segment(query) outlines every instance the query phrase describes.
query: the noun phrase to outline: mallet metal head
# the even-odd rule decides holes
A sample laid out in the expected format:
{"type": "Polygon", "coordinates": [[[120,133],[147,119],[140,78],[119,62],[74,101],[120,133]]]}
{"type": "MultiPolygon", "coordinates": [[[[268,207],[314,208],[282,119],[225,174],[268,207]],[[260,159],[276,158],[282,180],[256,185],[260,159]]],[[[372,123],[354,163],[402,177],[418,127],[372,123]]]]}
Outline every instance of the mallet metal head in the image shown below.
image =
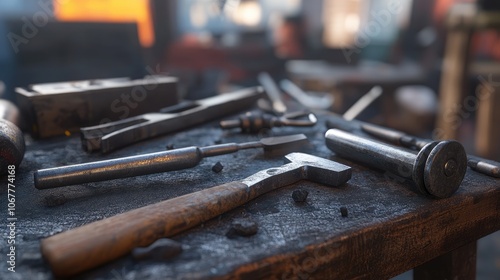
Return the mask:
{"type": "Polygon", "coordinates": [[[285,156],[288,163],[282,166],[261,171],[241,181],[256,193],[261,194],[280,187],[295,183],[301,180],[307,180],[331,186],[339,186],[347,182],[351,177],[352,172],[351,167],[326,159],[302,153],[291,153],[285,156]]]}
{"type": "Polygon", "coordinates": [[[303,153],[291,153],[285,156],[285,157],[288,162],[302,166],[303,174],[302,180],[303,179],[331,186],[338,186],[343,184],[351,178],[352,174],[351,167],[339,163],[334,161],[311,155],[303,153]]]}
{"type": "Polygon", "coordinates": [[[435,141],[424,146],[420,151],[416,157],[412,174],[412,178],[418,188],[421,192],[426,193],[439,198],[444,198],[449,197],[457,191],[465,175],[467,167],[467,156],[463,147],[459,142],[453,141],[435,141]]]}

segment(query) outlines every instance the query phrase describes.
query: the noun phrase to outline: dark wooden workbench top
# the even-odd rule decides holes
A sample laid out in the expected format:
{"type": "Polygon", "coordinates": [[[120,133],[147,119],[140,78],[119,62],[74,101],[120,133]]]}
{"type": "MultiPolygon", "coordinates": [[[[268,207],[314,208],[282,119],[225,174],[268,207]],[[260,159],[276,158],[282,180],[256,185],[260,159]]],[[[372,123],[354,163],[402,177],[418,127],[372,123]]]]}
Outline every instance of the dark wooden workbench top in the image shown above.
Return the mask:
{"type": "MultiPolygon", "coordinates": [[[[325,278],[342,279],[357,277],[379,279],[391,277],[500,229],[500,180],[487,177],[469,170],[458,192],[449,199],[435,200],[418,195],[409,185],[383,173],[335,157],[324,145],[324,118],[320,118],[320,123],[314,128],[278,128],[273,131],[273,136],[305,132],[312,144],[303,151],[322,157],[337,160],[354,168],[352,178],[344,187],[332,188],[305,181],[300,182],[262,196],[247,204],[173,238],[183,244],[183,253],[164,263],[148,261],[138,262],[128,256],[81,275],[81,279],[195,279],[199,278],[256,279],[260,278],[289,279],[325,278]],[[255,236],[230,239],[225,236],[233,219],[249,216],[259,224],[259,231],[255,236]],[[310,192],[307,202],[301,205],[295,204],[291,197],[292,191],[302,187],[310,192]],[[340,207],[348,208],[348,217],[341,217],[340,207]]],[[[242,135],[236,131],[222,132],[214,122],[190,130],[153,139],[104,156],[97,154],[88,155],[80,147],[79,136],[41,141],[29,141],[25,158],[16,176],[17,257],[16,272],[7,274],[7,265],[5,261],[0,262],[0,274],[15,279],[52,279],[51,271],[41,258],[39,242],[42,238],[133,209],[228,182],[242,179],[260,170],[283,165],[283,156],[264,156],[262,150],[247,150],[234,154],[204,159],[201,164],[193,169],[41,191],[33,187],[33,172],[39,169],[165,150],[167,145],[172,144],[177,148],[196,145],[255,140],[260,136],[242,135]],[[50,207],[51,197],[64,195],[65,204],[50,207]],[[222,173],[215,173],[210,169],[219,160],[224,166],[222,173]]],[[[5,202],[1,210],[2,219],[7,218],[5,202]]],[[[2,186],[0,192],[4,203],[7,189],[2,186]]],[[[1,255],[6,255],[3,237],[1,255]]],[[[7,185],[6,178],[1,178],[2,185],[7,185]]],[[[2,227],[2,236],[7,236],[6,230],[2,227]]]]}

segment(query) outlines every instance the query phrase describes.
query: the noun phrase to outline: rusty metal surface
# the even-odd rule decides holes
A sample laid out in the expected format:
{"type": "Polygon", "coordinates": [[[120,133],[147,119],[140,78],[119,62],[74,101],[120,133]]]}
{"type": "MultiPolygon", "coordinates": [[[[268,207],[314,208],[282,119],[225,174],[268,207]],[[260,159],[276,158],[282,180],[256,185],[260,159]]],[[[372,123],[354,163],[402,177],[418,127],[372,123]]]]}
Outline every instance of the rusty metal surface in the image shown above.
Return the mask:
{"type": "MultiPolygon", "coordinates": [[[[332,238],[358,231],[375,224],[398,219],[413,212],[425,209],[439,202],[421,195],[406,183],[383,172],[370,169],[337,157],[326,147],[324,137],[326,129],[320,125],[304,129],[285,127],[275,131],[274,135],[305,133],[312,143],[304,151],[324,158],[333,159],[353,167],[352,179],[342,187],[329,187],[315,183],[303,181],[266,194],[245,205],[173,238],[183,245],[183,253],[165,262],[149,261],[137,261],[128,256],[81,275],[81,279],[188,279],[219,277],[230,273],[241,266],[281,254],[292,254],[303,251],[309,245],[320,244],[332,238]],[[258,224],[259,229],[256,235],[231,239],[225,235],[231,226],[232,221],[241,218],[250,218],[258,224]],[[292,192],[300,188],[309,192],[306,203],[296,204],[292,198],[292,192]],[[348,209],[348,217],[341,217],[340,207],[348,209]]],[[[59,189],[41,190],[35,189],[32,175],[35,170],[55,166],[80,163],[159,151],[172,142],[178,147],[213,145],[222,142],[241,142],[258,140],[260,135],[245,135],[233,132],[224,132],[217,128],[217,122],[212,123],[186,131],[160,137],[120,150],[108,155],[88,154],[80,149],[80,139],[76,137],[34,142],[29,140],[25,157],[16,176],[17,257],[16,274],[8,274],[9,279],[52,279],[51,272],[41,258],[39,242],[42,238],[130,210],[199,190],[248,177],[257,171],[283,165],[283,155],[267,156],[258,151],[247,150],[214,158],[208,158],[192,169],[109,181],[105,189],[92,184],[87,184],[59,189]],[[214,173],[211,169],[216,162],[220,162],[225,166],[221,173],[214,173]]],[[[468,170],[461,187],[451,199],[457,202],[473,199],[480,193],[499,189],[500,184],[498,180],[468,170]]],[[[5,256],[6,239],[2,237],[0,255],[5,256]]],[[[7,268],[7,262],[0,262],[0,270],[3,276],[7,268]]],[[[294,271],[303,275],[313,275],[315,270],[304,271],[294,271]]],[[[6,207],[1,207],[0,215],[7,218],[6,207]]],[[[2,201],[6,200],[6,190],[0,189],[2,201]]],[[[6,228],[1,228],[2,236],[7,236],[6,228]]],[[[289,277],[290,271],[284,271],[282,276],[289,277]]],[[[6,178],[1,178],[2,184],[6,184],[6,178]]],[[[324,123],[325,118],[320,117],[320,123],[324,123]]]]}

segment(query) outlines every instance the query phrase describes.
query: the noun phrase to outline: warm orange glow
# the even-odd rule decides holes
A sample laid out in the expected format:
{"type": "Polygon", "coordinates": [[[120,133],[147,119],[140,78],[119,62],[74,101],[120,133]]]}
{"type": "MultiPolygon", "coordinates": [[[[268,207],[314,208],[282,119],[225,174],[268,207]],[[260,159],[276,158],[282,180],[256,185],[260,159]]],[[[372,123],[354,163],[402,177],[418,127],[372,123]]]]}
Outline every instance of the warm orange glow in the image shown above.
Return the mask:
{"type": "Polygon", "coordinates": [[[55,14],[57,19],[63,21],[91,21],[114,22],[135,22],[138,24],[139,36],[142,46],[149,47],[154,43],[154,34],[150,11],[149,0],[72,0],[70,1],[54,1],[55,14]]]}

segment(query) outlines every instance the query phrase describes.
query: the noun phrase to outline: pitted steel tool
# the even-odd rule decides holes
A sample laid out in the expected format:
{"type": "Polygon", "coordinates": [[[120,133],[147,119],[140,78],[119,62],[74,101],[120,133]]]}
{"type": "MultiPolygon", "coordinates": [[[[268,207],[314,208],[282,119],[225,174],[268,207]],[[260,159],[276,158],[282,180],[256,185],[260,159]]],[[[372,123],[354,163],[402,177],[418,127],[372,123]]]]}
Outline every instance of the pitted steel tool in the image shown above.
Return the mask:
{"type": "Polygon", "coordinates": [[[173,236],[198,225],[246,203],[261,195],[301,180],[307,180],[330,186],[341,186],[351,178],[351,167],[333,161],[302,153],[293,153],[286,156],[288,163],[282,166],[261,171],[243,180],[229,183],[168,200],[134,210],[49,237],[41,241],[41,251],[56,277],[69,277],[116,259],[129,253],[133,248],[147,246],[161,238],[173,236]]]}
{"type": "Polygon", "coordinates": [[[249,133],[257,133],[264,129],[270,129],[274,127],[288,126],[303,127],[313,127],[317,122],[317,118],[313,113],[307,112],[298,112],[285,114],[279,117],[266,114],[248,112],[237,119],[233,120],[225,120],[220,122],[220,126],[224,129],[241,128],[242,132],[249,133]]]}
{"type": "MultiPolygon", "coordinates": [[[[426,145],[433,141],[428,139],[424,139],[408,135],[402,132],[369,124],[364,124],[360,126],[364,132],[383,140],[412,149],[421,150],[426,145]]],[[[467,154],[467,165],[474,171],[493,177],[500,178],[500,163],[490,160],[483,159],[483,158],[467,154]]]]}
{"type": "Polygon", "coordinates": [[[338,155],[347,159],[351,159],[371,166],[380,169],[388,171],[414,182],[420,192],[424,194],[439,198],[444,198],[449,197],[457,191],[465,175],[467,164],[467,159],[465,151],[463,147],[459,142],[453,141],[438,141],[432,142],[424,146],[417,155],[413,153],[388,145],[357,136],[353,134],[336,129],[331,129],[326,132],[326,143],[327,147],[338,155]]]}
{"type": "Polygon", "coordinates": [[[90,152],[99,150],[103,153],[107,153],[116,149],[157,136],[193,126],[231,114],[238,112],[252,105],[255,101],[264,96],[264,90],[260,87],[253,87],[244,89],[231,93],[223,94],[201,100],[183,103],[162,109],[159,113],[150,113],[122,120],[101,125],[83,128],[81,130],[82,145],[83,149],[90,152]]]}
{"type": "Polygon", "coordinates": [[[273,152],[280,150],[295,151],[308,142],[306,136],[302,134],[286,136],[264,138],[259,141],[238,144],[234,143],[223,144],[204,147],[198,147],[194,146],[167,151],[108,160],[40,170],[34,173],[34,177],[35,187],[39,189],[46,189],[86,183],[158,173],[185,169],[195,167],[203,158],[233,153],[243,149],[262,148],[266,151],[273,152]]]}
{"type": "MultiPolygon", "coordinates": [[[[360,132],[369,136],[373,136],[386,142],[397,145],[416,150],[421,150],[426,145],[433,141],[429,139],[425,139],[409,135],[399,131],[368,123],[356,120],[348,121],[340,117],[330,116],[326,123],[327,128],[331,129],[334,128],[346,131],[358,133],[360,132]]],[[[474,155],[467,154],[467,165],[474,171],[491,177],[500,178],[500,163],[492,160],[488,160],[474,155]]]]}

